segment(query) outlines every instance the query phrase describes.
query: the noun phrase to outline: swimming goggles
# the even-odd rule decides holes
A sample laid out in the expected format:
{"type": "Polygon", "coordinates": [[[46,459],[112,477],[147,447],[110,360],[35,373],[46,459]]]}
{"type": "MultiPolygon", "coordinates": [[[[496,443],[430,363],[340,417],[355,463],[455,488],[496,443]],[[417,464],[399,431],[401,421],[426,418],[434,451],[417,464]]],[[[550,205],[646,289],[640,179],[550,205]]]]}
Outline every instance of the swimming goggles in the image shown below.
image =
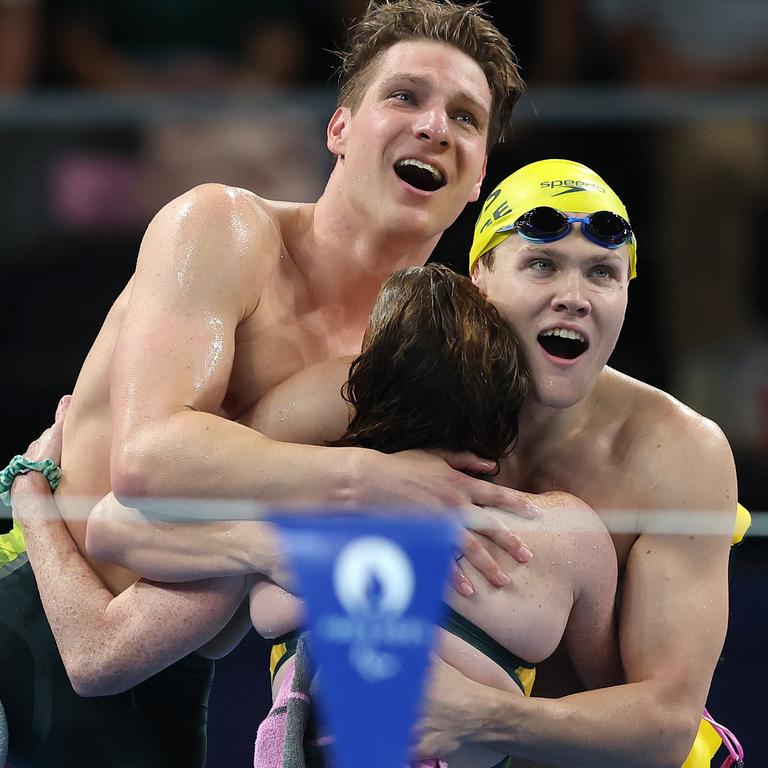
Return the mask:
{"type": "Polygon", "coordinates": [[[554,208],[547,206],[539,206],[524,213],[511,225],[499,229],[498,231],[511,231],[516,232],[525,239],[537,243],[545,243],[557,241],[567,236],[573,223],[582,223],[581,231],[584,236],[597,245],[611,249],[618,248],[633,238],[633,232],[629,223],[622,217],[610,211],[598,211],[585,216],[569,216],[554,208]]]}

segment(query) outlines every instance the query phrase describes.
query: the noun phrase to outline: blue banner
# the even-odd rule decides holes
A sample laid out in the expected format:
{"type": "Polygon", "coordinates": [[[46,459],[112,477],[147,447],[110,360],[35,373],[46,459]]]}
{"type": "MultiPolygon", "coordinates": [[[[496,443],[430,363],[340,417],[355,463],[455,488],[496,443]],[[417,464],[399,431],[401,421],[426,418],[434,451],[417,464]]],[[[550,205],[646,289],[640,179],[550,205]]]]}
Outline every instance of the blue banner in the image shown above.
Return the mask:
{"type": "MultiPolygon", "coordinates": [[[[412,730],[417,714],[425,677],[451,561],[458,542],[458,524],[450,519],[415,515],[413,511],[387,510],[386,516],[369,517],[345,511],[342,517],[288,515],[273,519],[279,529],[282,549],[297,580],[297,593],[305,600],[309,631],[309,645],[314,668],[320,668],[320,713],[333,738],[331,742],[337,768],[400,768],[406,765],[412,730]]],[[[330,509],[326,515],[339,515],[339,510],[330,509]]]]}

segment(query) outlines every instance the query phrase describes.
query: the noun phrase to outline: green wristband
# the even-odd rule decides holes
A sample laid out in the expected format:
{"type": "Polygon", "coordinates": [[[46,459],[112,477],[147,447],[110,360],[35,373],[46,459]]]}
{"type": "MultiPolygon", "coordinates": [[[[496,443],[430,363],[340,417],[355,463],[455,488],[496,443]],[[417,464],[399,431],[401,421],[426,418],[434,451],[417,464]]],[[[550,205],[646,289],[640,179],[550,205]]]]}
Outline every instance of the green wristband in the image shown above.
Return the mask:
{"type": "Polygon", "coordinates": [[[31,461],[21,455],[16,455],[10,462],[7,467],[0,472],[0,502],[7,507],[11,507],[11,487],[15,478],[19,475],[26,474],[30,471],[40,471],[48,482],[52,491],[55,491],[59,484],[61,476],[61,469],[51,458],[41,461],[31,461]]]}

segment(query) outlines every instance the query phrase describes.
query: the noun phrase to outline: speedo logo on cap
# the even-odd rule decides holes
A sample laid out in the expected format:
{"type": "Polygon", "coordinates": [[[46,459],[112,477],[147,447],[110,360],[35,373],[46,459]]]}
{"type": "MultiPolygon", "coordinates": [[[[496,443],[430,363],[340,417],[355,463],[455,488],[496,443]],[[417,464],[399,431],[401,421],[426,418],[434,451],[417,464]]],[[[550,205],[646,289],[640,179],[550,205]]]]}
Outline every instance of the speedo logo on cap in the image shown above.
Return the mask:
{"type": "Polygon", "coordinates": [[[540,183],[540,187],[546,189],[555,189],[561,187],[566,187],[552,196],[558,196],[575,192],[588,191],[603,193],[607,191],[603,186],[593,182],[578,180],[559,180],[544,181],[540,183]]]}

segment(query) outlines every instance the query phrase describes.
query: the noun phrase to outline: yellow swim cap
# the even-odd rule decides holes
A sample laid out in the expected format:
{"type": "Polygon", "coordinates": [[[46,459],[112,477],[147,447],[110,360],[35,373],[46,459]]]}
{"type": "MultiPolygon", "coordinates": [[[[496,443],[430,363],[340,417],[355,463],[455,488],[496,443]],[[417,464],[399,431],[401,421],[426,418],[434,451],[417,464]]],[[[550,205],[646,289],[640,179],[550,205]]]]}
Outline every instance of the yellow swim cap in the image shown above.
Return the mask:
{"type": "MultiPolygon", "coordinates": [[[[485,202],[475,227],[469,262],[470,273],[480,257],[503,242],[512,232],[499,230],[512,224],[524,213],[538,206],[549,206],[565,211],[589,214],[605,210],[620,215],[629,223],[629,218],[625,207],[619,198],[600,176],[582,164],[573,161],[558,159],[547,159],[527,165],[506,178],[494,190],[485,202]]],[[[629,253],[630,279],[636,277],[636,239],[634,235],[627,243],[629,253]]]]}

